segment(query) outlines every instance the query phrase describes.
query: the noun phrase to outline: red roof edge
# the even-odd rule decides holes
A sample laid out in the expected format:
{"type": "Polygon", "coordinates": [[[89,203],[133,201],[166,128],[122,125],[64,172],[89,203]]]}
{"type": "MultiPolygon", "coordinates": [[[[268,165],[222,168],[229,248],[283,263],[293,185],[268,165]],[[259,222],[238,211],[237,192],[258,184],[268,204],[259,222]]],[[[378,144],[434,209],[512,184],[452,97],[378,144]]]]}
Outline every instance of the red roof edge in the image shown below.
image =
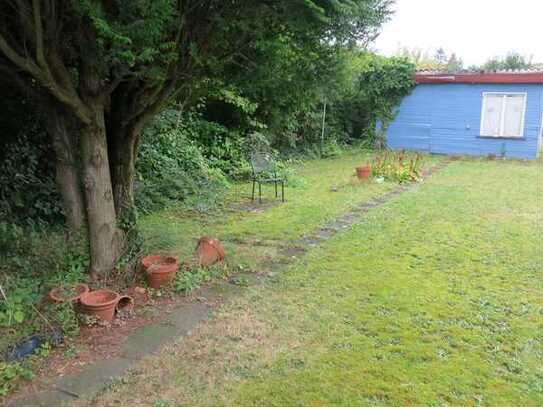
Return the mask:
{"type": "Polygon", "coordinates": [[[414,79],[417,84],[442,84],[446,83],[477,84],[543,84],[543,72],[526,72],[522,73],[478,73],[444,74],[433,73],[429,74],[421,73],[416,73],[414,79]]]}

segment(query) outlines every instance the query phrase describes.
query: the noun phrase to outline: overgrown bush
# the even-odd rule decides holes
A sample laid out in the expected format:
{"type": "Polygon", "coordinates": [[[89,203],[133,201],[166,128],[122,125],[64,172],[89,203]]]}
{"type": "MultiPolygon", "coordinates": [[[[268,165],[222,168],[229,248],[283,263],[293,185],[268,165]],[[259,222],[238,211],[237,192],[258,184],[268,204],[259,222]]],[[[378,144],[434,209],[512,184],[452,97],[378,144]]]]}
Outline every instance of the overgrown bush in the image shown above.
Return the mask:
{"type": "Polygon", "coordinates": [[[138,178],[135,188],[136,204],[141,211],[148,212],[166,207],[181,202],[186,202],[191,199],[210,199],[223,188],[228,185],[228,181],[221,169],[210,165],[195,138],[202,127],[202,121],[190,114],[183,116],[177,110],[167,110],[147,128],[142,137],[137,165],[137,172],[138,178]]]}
{"type": "Polygon", "coordinates": [[[372,175],[377,178],[381,177],[386,180],[401,183],[416,181],[420,178],[420,172],[422,164],[422,154],[403,151],[384,151],[377,154],[372,163],[372,175]]]}
{"type": "Polygon", "coordinates": [[[40,121],[32,121],[23,126],[16,137],[12,137],[8,142],[4,142],[0,154],[0,220],[6,220],[20,224],[31,224],[35,222],[44,222],[50,224],[62,223],[64,218],[59,195],[57,191],[54,175],[55,158],[46,133],[40,125],[40,121]]]}
{"type": "Polygon", "coordinates": [[[315,158],[313,159],[322,158],[329,158],[338,157],[344,151],[344,147],[338,143],[335,139],[331,139],[324,143],[320,144],[313,144],[305,148],[304,154],[309,158],[315,158]]]}
{"type": "Polygon", "coordinates": [[[207,160],[210,167],[217,169],[227,176],[234,178],[243,178],[248,165],[247,156],[247,147],[245,137],[238,131],[234,130],[230,130],[219,124],[202,120],[197,120],[193,129],[199,132],[194,137],[201,149],[202,153],[207,160]]]}

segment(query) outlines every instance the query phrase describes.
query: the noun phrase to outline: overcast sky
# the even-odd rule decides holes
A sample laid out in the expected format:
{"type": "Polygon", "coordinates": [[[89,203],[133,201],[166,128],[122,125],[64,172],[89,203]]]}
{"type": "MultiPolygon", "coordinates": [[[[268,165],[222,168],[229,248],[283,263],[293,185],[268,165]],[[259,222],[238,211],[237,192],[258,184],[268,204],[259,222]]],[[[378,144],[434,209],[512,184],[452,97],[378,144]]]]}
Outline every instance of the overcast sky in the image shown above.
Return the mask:
{"type": "Polygon", "coordinates": [[[383,28],[382,33],[374,45],[378,51],[387,55],[394,54],[401,45],[411,48],[416,47],[431,51],[432,56],[436,48],[443,47],[448,54],[454,52],[464,60],[465,65],[481,64],[493,56],[504,55],[509,51],[515,50],[527,56],[533,56],[533,62],[543,62],[543,2],[539,0],[517,0],[513,1],[499,0],[397,0],[393,8],[397,11],[383,28]]]}

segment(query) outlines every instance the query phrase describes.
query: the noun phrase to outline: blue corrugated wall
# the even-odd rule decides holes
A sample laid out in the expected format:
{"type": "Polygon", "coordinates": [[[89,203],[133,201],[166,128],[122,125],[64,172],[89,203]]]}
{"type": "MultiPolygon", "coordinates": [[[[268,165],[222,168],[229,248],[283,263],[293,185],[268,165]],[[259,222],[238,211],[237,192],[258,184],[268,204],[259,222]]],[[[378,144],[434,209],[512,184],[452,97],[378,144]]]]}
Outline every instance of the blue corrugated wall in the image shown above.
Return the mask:
{"type": "Polygon", "coordinates": [[[415,150],[441,154],[460,155],[482,155],[495,154],[499,157],[504,150],[506,157],[532,159],[537,158],[543,106],[543,85],[457,84],[421,84],[416,87],[413,92],[402,101],[397,116],[387,131],[387,143],[390,148],[415,150]],[[483,92],[526,92],[528,96],[525,119],[524,137],[520,139],[492,139],[480,137],[480,129],[483,92]]]}

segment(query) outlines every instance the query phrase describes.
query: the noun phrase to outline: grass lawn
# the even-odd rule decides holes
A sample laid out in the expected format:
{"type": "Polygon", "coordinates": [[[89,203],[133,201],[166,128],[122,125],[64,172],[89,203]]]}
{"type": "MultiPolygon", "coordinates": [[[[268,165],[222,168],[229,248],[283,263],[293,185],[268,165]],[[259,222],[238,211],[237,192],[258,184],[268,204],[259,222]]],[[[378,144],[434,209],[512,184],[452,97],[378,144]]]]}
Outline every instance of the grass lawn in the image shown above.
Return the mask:
{"type": "MultiPolygon", "coordinates": [[[[281,274],[262,285],[248,287],[187,338],[144,360],[134,372],[118,381],[88,405],[181,406],[543,406],[543,252],[539,241],[543,231],[543,167],[540,163],[456,161],[418,187],[369,212],[358,224],[309,252],[281,274]]],[[[307,195],[289,190],[290,203],[248,216],[231,213],[225,221],[213,220],[207,225],[223,238],[236,237],[288,241],[347,209],[350,205],[386,190],[391,185],[375,185],[362,189],[349,184],[348,174],[355,160],[336,168],[331,160],[303,173],[307,195]],[[318,188],[323,191],[336,181],[347,186],[340,188],[341,198],[322,201],[318,188]]],[[[145,221],[149,230],[159,225],[172,233],[171,242],[161,239],[160,249],[179,250],[183,236],[182,223],[173,212],[164,217],[157,215],[145,221]]]]}
{"type": "MultiPolygon", "coordinates": [[[[239,264],[255,267],[260,257],[255,255],[255,251],[262,251],[264,247],[288,246],[305,234],[333,219],[361,202],[379,196],[392,189],[395,185],[388,183],[379,184],[373,183],[361,184],[354,175],[354,168],[373,159],[369,151],[353,151],[338,158],[323,160],[310,160],[295,166],[295,176],[285,192],[287,202],[283,204],[274,198],[273,185],[263,186],[263,204],[250,204],[251,183],[236,184],[225,198],[220,208],[214,208],[207,213],[198,213],[181,209],[174,209],[156,213],[143,218],[140,223],[142,230],[147,242],[147,251],[157,251],[185,258],[192,256],[197,239],[204,234],[218,237],[225,245],[226,249],[231,255],[229,261],[230,265],[239,264]]],[[[434,157],[425,157],[426,166],[439,160],[434,157]]]]}

